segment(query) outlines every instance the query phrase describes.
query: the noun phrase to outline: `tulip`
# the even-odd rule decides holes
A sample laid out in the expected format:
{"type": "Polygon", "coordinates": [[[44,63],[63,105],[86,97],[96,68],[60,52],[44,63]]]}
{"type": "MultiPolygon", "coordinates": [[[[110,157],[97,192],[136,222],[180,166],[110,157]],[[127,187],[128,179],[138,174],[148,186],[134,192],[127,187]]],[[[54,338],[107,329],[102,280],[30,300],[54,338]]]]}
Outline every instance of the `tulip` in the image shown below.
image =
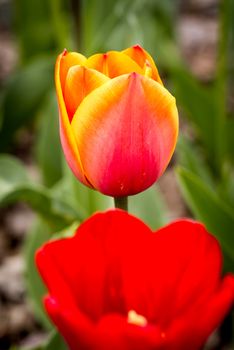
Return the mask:
{"type": "Polygon", "coordinates": [[[46,244],[37,252],[36,261],[39,270],[49,291],[49,295],[44,299],[45,307],[49,316],[65,339],[71,350],[200,350],[208,337],[220,324],[231,307],[234,299],[234,276],[228,275],[221,279],[222,258],[219,245],[215,238],[209,234],[202,224],[189,220],[180,220],[170,224],[154,233],[140,220],[121,210],[114,210],[103,213],[97,213],[80,226],[73,237],[52,241],[46,244]]]}
{"type": "Polygon", "coordinates": [[[76,176],[82,183],[107,195],[122,197],[139,193],[152,185],[164,171],[172,156],[176,143],[178,131],[178,115],[174,97],[164,88],[152,57],[140,46],[135,46],[121,52],[111,51],[104,54],[96,54],[88,58],[78,53],[64,51],[58,57],[55,72],[56,89],[60,114],[60,133],[62,145],[67,162],[76,176]]]}

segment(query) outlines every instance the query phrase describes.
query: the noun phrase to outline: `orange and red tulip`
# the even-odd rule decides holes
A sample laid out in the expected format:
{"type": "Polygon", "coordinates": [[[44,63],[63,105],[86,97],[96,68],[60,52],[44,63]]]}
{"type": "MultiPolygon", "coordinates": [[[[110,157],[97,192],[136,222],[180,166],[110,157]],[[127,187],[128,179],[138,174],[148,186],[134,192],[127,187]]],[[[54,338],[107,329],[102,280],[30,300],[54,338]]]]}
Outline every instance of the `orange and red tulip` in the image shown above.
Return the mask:
{"type": "Polygon", "coordinates": [[[174,98],[163,85],[152,57],[140,46],[134,46],[121,52],[111,51],[104,54],[96,54],[88,58],[78,53],[64,51],[57,59],[55,74],[56,86],[60,115],[60,129],[61,141],[67,162],[78,179],[84,184],[105,194],[117,197],[131,195],[141,192],[151,186],[165,170],[173,154],[178,134],[178,114],[174,98]]]}

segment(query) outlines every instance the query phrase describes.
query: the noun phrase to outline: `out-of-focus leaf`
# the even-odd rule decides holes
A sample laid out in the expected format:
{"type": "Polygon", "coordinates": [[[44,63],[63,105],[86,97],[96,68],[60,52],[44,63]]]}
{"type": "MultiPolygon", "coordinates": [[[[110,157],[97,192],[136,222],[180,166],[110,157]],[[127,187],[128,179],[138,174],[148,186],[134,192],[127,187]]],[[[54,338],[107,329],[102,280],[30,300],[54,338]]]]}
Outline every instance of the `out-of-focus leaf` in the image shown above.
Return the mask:
{"type": "Polygon", "coordinates": [[[13,186],[23,183],[27,183],[29,180],[27,173],[22,163],[16,158],[12,156],[5,154],[1,154],[0,159],[0,199],[2,195],[3,196],[6,191],[13,186]]]}
{"type": "Polygon", "coordinates": [[[6,89],[2,103],[2,119],[0,133],[0,149],[2,149],[8,145],[11,140],[12,134],[20,127],[29,121],[32,122],[41,104],[49,89],[53,84],[53,63],[51,59],[45,58],[40,58],[21,70],[12,75],[7,84],[6,89]]]}
{"type": "Polygon", "coordinates": [[[12,188],[11,190],[4,194],[4,196],[0,197],[0,206],[4,206],[16,202],[21,201],[25,202],[42,217],[49,223],[53,226],[62,228],[75,220],[79,219],[79,214],[67,203],[63,201],[56,198],[50,191],[43,187],[38,185],[29,185],[20,185],[22,186],[12,188]]]}
{"type": "Polygon", "coordinates": [[[135,44],[140,44],[149,49],[156,49],[153,53],[158,55],[158,51],[162,45],[158,44],[163,40],[172,36],[173,28],[173,20],[175,12],[176,3],[169,0],[161,1],[148,0],[122,1],[121,0],[115,1],[111,0],[107,2],[101,2],[98,0],[92,0],[88,1],[82,1],[81,16],[81,26],[83,30],[81,50],[88,55],[100,50],[103,51],[113,49],[120,49],[135,44]],[[106,33],[108,33],[108,37],[106,39],[106,33]]]}
{"type": "Polygon", "coordinates": [[[200,179],[195,175],[188,171],[180,167],[177,172],[180,185],[186,202],[197,218],[205,224],[208,230],[216,236],[221,244],[224,251],[227,255],[228,259],[232,261],[232,269],[234,269],[234,236],[233,232],[234,222],[234,216],[233,212],[229,206],[219,198],[219,196],[213,191],[200,179]]]}
{"type": "Polygon", "coordinates": [[[14,13],[15,25],[19,42],[20,51],[23,62],[29,60],[37,55],[54,51],[56,48],[60,51],[67,46],[69,37],[68,33],[69,29],[68,12],[65,6],[67,2],[63,0],[34,0],[32,5],[32,1],[28,0],[14,0],[14,13]]]}
{"type": "Polygon", "coordinates": [[[186,111],[186,113],[190,118],[197,129],[207,150],[208,155],[212,161],[214,161],[216,145],[215,147],[215,127],[216,113],[215,96],[213,90],[209,90],[201,85],[189,72],[182,68],[178,68],[173,70],[172,74],[175,91],[174,93],[178,101],[186,111]]]}
{"type": "MultiPolygon", "coordinates": [[[[230,161],[234,166],[234,136],[233,138],[234,132],[234,115],[232,115],[226,122],[226,130],[227,146],[227,154],[230,161]]],[[[234,86],[233,89],[234,91],[234,86]]]]}
{"type": "MultiPolygon", "coordinates": [[[[47,224],[41,220],[37,220],[31,229],[28,233],[26,240],[25,248],[26,272],[26,280],[27,292],[35,312],[37,319],[43,324],[46,329],[51,329],[52,327],[48,317],[44,311],[43,304],[43,298],[47,293],[46,287],[44,285],[35,264],[35,252],[46,242],[53,239],[57,239],[72,236],[75,232],[78,226],[78,222],[74,223],[71,226],[60,232],[53,232],[47,224]]],[[[60,349],[59,345],[60,343],[60,338],[54,334],[50,339],[46,345],[44,349],[60,349]]]]}
{"type": "Polygon", "coordinates": [[[68,350],[68,349],[63,339],[58,332],[53,332],[47,344],[41,349],[44,350],[68,350]]]}
{"type": "Polygon", "coordinates": [[[228,104],[227,96],[232,96],[234,92],[233,79],[232,80],[234,70],[233,69],[233,47],[231,48],[233,44],[233,14],[234,6],[232,0],[228,0],[220,3],[220,8],[219,15],[220,13],[219,34],[219,41],[217,57],[217,70],[215,84],[215,106],[217,112],[214,122],[215,130],[214,128],[216,142],[214,146],[216,150],[216,158],[215,156],[216,163],[220,168],[220,176],[225,168],[221,165],[225,164],[228,155],[227,151],[229,139],[226,126],[227,122],[228,104]],[[228,85],[230,80],[230,86],[228,85]]]}
{"type": "MultiPolygon", "coordinates": [[[[171,37],[167,31],[165,26],[160,21],[160,16],[158,13],[156,16],[151,12],[149,13],[141,14],[138,18],[139,22],[139,26],[141,31],[141,36],[143,45],[153,57],[161,74],[163,73],[163,69],[168,70],[168,67],[177,67],[180,61],[178,50],[174,42],[171,37]]],[[[173,23],[172,21],[169,22],[173,23]]]]}
{"type": "MultiPolygon", "coordinates": [[[[26,273],[26,282],[28,295],[32,303],[37,319],[42,322],[42,323],[46,329],[52,329],[51,324],[43,308],[43,298],[47,293],[46,287],[44,285],[35,264],[35,253],[42,245],[50,240],[58,239],[71,236],[74,234],[78,226],[78,222],[74,222],[73,224],[62,231],[58,232],[59,231],[53,232],[51,229],[46,223],[41,220],[37,220],[34,224],[27,236],[25,247],[26,273]]],[[[56,350],[60,349],[60,345],[64,344],[57,335],[53,334],[53,335],[43,349],[56,349],[56,350]]]]}
{"type": "Polygon", "coordinates": [[[214,186],[214,182],[209,169],[203,158],[202,150],[200,150],[186,138],[182,136],[181,135],[177,144],[176,151],[179,157],[179,164],[184,167],[188,170],[202,178],[206,183],[208,186],[213,187],[214,186]]]}
{"type": "Polygon", "coordinates": [[[43,306],[43,297],[47,294],[46,289],[43,284],[35,265],[35,258],[34,258],[36,250],[45,242],[51,238],[52,234],[48,226],[40,220],[37,220],[34,224],[27,236],[25,247],[26,275],[26,284],[28,295],[32,304],[35,314],[39,321],[43,324],[46,329],[51,329],[51,325],[44,311],[43,306]]]}
{"type": "Polygon", "coordinates": [[[151,188],[135,196],[129,197],[129,212],[135,215],[140,218],[153,229],[156,229],[164,225],[167,221],[167,213],[165,205],[161,196],[158,189],[153,185],[151,188]]]}
{"type": "Polygon", "coordinates": [[[39,167],[42,173],[43,181],[46,186],[52,186],[61,178],[62,174],[62,158],[60,141],[59,136],[59,131],[58,114],[56,98],[54,93],[48,96],[42,109],[39,114],[39,121],[37,137],[36,152],[39,167]]]}
{"type": "Polygon", "coordinates": [[[120,22],[115,26],[110,34],[103,44],[103,51],[107,51],[110,50],[111,46],[115,43],[115,49],[120,51],[124,48],[130,47],[131,46],[137,43],[143,46],[143,38],[142,34],[143,34],[137,18],[134,14],[129,14],[128,19],[128,21],[124,20],[120,22]]]}
{"type": "Polygon", "coordinates": [[[30,0],[22,0],[19,2],[16,0],[14,9],[15,11],[15,16],[16,28],[18,35],[21,51],[22,56],[23,60],[29,59],[31,57],[44,52],[49,51],[56,46],[51,20],[50,5],[48,1],[42,0],[34,0],[33,7],[30,0]]]}
{"type": "Polygon", "coordinates": [[[66,191],[67,201],[72,203],[72,205],[80,214],[83,219],[88,217],[97,211],[101,211],[105,210],[114,206],[114,203],[112,198],[108,196],[103,195],[97,191],[96,191],[85,186],[79,182],[65,163],[64,162],[65,175],[64,190],[66,191]]]}
{"type": "Polygon", "coordinates": [[[62,230],[54,234],[53,235],[53,239],[55,239],[68,238],[73,236],[78,228],[80,223],[79,221],[76,221],[74,222],[69,226],[62,230]]]}
{"type": "Polygon", "coordinates": [[[81,48],[82,52],[88,55],[103,49],[103,45],[105,41],[103,39],[106,35],[106,33],[111,36],[112,31],[121,20],[122,14],[124,10],[129,4],[129,0],[125,1],[125,4],[121,1],[115,1],[111,0],[107,2],[100,1],[96,0],[92,0],[88,1],[81,1],[82,6],[81,10],[82,14],[81,18],[83,31],[81,40],[82,38],[81,48]]]}
{"type": "Polygon", "coordinates": [[[33,209],[52,225],[59,228],[63,228],[79,218],[78,212],[74,209],[65,201],[59,198],[51,191],[40,185],[33,183],[31,183],[26,174],[23,165],[13,157],[7,156],[0,156],[0,205],[3,206],[18,201],[24,201],[30,205],[33,209]]]}

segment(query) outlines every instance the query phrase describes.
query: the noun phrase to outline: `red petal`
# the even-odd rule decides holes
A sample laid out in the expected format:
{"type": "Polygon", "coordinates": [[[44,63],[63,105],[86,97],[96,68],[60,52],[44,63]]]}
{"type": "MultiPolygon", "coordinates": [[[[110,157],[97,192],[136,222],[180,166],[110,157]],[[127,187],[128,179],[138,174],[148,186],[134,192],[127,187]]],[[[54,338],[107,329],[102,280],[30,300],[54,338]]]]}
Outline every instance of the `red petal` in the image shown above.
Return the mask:
{"type": "Polygon", "coordinates": [[[220,323],[232,305],[234,298],[234,278],[230,275],[221,282],[220,272],[221,268],[221,253],[217,240],[207,232],[203,225],[189,220],[181,220],[173,223],[154,233],[138,219],[120,210],[115,210],[100,214],[96,214],[80,226],[75,237],[46,244],[37,254],[37,263],[52,296],[56,300],[58,312],[47,311],[65,337],[69,340],[69,331],[81,334],[84,314],[98,323],[94,332],[90,329],[84,337],[90,338],[89,331],[96,345],[87,345],[87,349],[97,350],[110,349],[114,350],[119,348],[131,350],[152,349],[161,349],[162,343],[166,350],[198,350],[210,334],[220,323]],[[131,309],[148,319],[148,326],[127,325],[127,313],[131,309]],[[118,317],[114,316],[117,311],[118,317]]]}
{"type": "Polygon", "coordinates": [[[214,292],[220,283],[221,253],[217,242],[214,237],[208,234],[202,225],[188,220],[182,220],[171,224],[158,231],[155,235],[151,235],[145,250],[141,249],[130,250],[126,274],[124,279],[125,283],[124,295],[126,296],[128,309],[134,309],[138,313],[143,315],[152,322],[159,324],[163,327],[167,327],[170,322],[184,312],[193,305],[199,304],[205,302],[210,295],[214,292]]]}
{"type": "Polygon", "coordinates": [[[98,230],[98,216],[96,221],[91,218],[79,228],[77,236],[62,240],[53,241],[44,245],[42,249],[38,251],[36,258],[37,265],[44,280],[48,287],[50,294],[61,302],[65,301],[66,305],[71,304],[70,299],[74,300],[81,311],[89,315],[89,317],[94,319],[99,318],[103,311],[103,303],[105,270],[105,262],[99,246],[95,241],[91,233],[98,230]],[[86,228],[89,233],[86,234],[86,228]]]}
{"type": "Polygon", "coordinates": [[[71,350],[76,350],[78,349],[83,350],[92,348],[94,347],[92,334],[94,331],[94,327],[86,317],[77,309],[69,309],[68,304],[67,307],[62,307],[56,299],[50,296],[47,296],[44,301],[45,306],[46,310],[50,317],[61,333],[64,337],[71,350]]]}

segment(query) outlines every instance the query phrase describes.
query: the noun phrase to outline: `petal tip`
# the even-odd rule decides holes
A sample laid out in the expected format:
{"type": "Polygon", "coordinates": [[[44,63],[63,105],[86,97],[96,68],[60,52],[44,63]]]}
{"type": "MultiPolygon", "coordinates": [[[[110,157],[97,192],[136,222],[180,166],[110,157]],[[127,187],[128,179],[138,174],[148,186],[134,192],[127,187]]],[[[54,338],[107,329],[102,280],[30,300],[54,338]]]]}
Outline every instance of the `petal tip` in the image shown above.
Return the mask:
{"type": "Polygon", "coordinates": [[[142,77],[136,72],[134,71],[129,74],[129,79],[135,81],[133,80],[139,79],[142,77]]]}
{"type": "Polygon", "coordinates": [[[133,46],[133,49],[140,50],[138,51],[143,51],[143,48],[138,44],[137,44],[133,46]]]}

